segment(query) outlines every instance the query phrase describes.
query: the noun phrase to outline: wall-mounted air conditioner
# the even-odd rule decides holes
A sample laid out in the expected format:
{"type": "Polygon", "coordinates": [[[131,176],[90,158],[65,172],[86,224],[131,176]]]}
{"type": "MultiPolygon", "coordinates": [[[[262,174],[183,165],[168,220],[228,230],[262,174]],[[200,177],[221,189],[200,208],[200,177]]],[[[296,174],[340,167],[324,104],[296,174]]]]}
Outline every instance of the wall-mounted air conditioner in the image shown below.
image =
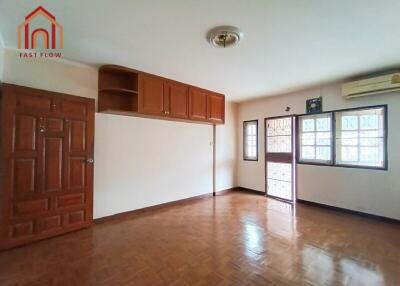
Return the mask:
{"type": "Polygon", "coordinates": [[[393,91],[400,90],[400,72],[395,73],[390,73],[373,77],[366,78],[355,81],[349,82],[342,85],[342,93],[343,97],[348,98],[359,97],[368,95],[384,93],[393,91]]]}

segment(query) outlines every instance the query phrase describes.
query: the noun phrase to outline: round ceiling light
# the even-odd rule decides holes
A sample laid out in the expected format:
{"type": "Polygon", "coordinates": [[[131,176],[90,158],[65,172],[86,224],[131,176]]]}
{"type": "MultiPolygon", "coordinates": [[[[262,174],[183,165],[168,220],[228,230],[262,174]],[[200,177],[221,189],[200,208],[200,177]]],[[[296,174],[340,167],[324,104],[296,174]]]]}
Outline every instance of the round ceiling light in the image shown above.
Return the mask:
{"type": "Polygon", "coordinates": [[[208,40],[210,44],[216,47],[223,48],[232,47],[238,44],[243,37],[243,33],[237,28],[232,26],[220,26],[212,29],[208,32],[207,37],[208,40]]]}

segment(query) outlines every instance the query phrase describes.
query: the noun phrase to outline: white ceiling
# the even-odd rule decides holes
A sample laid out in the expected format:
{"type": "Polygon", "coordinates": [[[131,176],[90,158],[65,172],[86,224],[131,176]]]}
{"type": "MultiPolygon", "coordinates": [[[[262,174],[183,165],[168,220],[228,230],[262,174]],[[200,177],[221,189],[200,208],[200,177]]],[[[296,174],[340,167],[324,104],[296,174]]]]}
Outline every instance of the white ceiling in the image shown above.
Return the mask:
{"type": "Polygon", "coordinates": [[[400,66],[400,33],[399,22],[400,0],[203,0],[144,0],[140,1],[128,0],[53,0],[31,1],[0,0],[0,28],[6,47],[17,47],[16,28],[26,14],[41,4],[55,15],[65,29],[63,57],[82,62],[97,65],[108,63],[123,65],[224,93],[231,100],[239,101],[257,97],[274,95],[363,73],[400,66]],[[208,44],[205,37],[208,30],[218,25],[235,25],[245,33],[245,38],[237,47],[228,49],[217,49],[208,44]]]}

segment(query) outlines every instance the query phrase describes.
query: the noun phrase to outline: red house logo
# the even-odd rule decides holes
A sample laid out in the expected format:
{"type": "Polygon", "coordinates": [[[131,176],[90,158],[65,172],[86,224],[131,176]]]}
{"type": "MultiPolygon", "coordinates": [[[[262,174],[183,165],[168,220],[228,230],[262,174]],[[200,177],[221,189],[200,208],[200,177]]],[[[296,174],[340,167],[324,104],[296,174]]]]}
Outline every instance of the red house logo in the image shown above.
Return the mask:
{"type": "Polygon", "coordinates": [[[25,21],[19,25],[17,29],[18,39],[18,49],[59,49],[63,48],[63,27],[56,20],[55,16],[41,6],[39,6],[25,17],[25,21]]]}

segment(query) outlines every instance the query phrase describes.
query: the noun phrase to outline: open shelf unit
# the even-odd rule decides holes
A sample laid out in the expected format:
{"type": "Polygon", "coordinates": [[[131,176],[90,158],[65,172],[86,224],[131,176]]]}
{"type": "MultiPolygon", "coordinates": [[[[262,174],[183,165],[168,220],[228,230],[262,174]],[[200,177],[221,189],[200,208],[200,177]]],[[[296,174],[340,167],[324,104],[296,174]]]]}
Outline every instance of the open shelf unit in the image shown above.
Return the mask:
{"type": "Polygon", "coordinates": [[[137,112],[138,110],[138,72],[124,67],[113,65],[105,65],[100,68],[99,73],[99,111],[115,110],[137,112]]]}

